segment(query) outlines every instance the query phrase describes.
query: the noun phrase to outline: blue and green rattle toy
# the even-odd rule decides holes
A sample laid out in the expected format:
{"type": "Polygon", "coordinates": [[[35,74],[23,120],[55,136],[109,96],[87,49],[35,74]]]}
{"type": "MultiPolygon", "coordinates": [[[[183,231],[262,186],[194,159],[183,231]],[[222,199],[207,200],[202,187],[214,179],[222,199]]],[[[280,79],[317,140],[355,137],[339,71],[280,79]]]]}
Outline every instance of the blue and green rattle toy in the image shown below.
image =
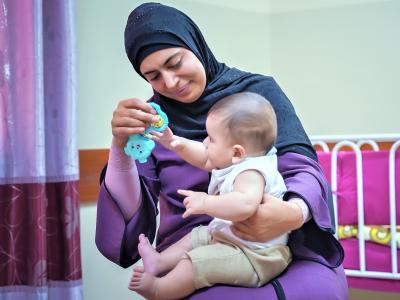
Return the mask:
{"type": "Polygon", "coordinates": [[[125,154],[130,156],[141,163],[145,163],[150,155],[155,146],[155,143],[152,139],[151,132],[155,131],[158,132],[163,132],[168,126],[168,119],[167,115],[163,112],[158,104],[151,102],[150,105],[156,110],[159,121],[151,124],[150,128],[147,128],[143,134],[136,134],[129,136],[127,143],[124,149],[125,154]]]}

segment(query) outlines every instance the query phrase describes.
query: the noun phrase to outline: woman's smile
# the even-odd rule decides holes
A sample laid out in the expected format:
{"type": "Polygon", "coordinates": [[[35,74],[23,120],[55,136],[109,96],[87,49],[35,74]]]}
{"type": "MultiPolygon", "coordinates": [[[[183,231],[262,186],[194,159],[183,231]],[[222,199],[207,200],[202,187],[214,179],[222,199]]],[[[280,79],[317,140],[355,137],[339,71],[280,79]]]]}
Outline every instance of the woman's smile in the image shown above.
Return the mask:
{"type": "Polygon", "coordinates": [[[177,97],[184,97],[190,94],[190,82],[188,82],[178,89],[176,93],[175,93],[177,97]]]}

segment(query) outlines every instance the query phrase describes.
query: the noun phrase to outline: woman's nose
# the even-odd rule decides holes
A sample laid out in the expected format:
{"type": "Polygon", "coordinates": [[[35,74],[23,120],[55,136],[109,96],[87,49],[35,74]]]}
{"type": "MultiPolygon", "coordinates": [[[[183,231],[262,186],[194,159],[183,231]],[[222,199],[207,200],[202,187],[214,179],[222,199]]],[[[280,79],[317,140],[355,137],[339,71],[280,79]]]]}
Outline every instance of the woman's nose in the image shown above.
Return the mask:
{"type": "Polygon", "coordinates": [[[178,78],[175,74],[171,73],[168,73],[164,75],[164,81],[166,88],[174,88],[177,84],[178,78]]]}

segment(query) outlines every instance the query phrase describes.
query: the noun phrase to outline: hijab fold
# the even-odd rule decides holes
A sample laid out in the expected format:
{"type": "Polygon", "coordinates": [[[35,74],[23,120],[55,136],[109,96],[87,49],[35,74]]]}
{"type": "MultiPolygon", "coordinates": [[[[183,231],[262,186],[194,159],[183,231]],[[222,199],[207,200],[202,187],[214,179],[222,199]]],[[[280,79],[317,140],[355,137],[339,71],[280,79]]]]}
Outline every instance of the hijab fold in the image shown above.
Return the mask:
{"type": "Polygon", "coordinates": [[[218,62],[206,43],[200,30],[190,18],[182,12],[174,8],[157,3],[145,3],[134,9],[129,16],[125,30],[125,46],[127,55],[136,72],[143,77],[140,71],[140,64],[145,57],[155,51],[172,47],[183,47],[193,52],[205,68],[207,83],[202,96],[196,101],[192,103],[183,103],[164,96],[154,91],[152,101],[157,102],[168,116],[172,131],[177,135],[196,140],[202,140],[207,136],[205,125],[207,114],[212,105],[225,97],[235,93],[247,91],[259,94],[271,102],[277,116],[278,130],[277,140],[275,145],[278,150],[278,155],[287,152],[295,152],[309,157],[316,160],[316,154],[299,120],[291,103],[272,77],[245,72],[218,62]]]}

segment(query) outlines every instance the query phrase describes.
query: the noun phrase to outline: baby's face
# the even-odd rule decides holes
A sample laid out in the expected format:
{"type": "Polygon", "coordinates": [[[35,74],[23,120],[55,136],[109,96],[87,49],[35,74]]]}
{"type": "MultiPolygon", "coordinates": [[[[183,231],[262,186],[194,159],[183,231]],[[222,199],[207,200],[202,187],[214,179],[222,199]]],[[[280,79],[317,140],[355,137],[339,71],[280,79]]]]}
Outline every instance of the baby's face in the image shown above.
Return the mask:
{"type": "Polygon", "coordinates": [[[210,162],[214,169],[220,169],[228,167],[232,165],[233,149],[233,144],[230,137],[229,132],[224,123],[221,119],[217,114],[212,114],[207,117],[206,126],[208,136],[203,143],[207,149],[208,161],[210,162]]]}

